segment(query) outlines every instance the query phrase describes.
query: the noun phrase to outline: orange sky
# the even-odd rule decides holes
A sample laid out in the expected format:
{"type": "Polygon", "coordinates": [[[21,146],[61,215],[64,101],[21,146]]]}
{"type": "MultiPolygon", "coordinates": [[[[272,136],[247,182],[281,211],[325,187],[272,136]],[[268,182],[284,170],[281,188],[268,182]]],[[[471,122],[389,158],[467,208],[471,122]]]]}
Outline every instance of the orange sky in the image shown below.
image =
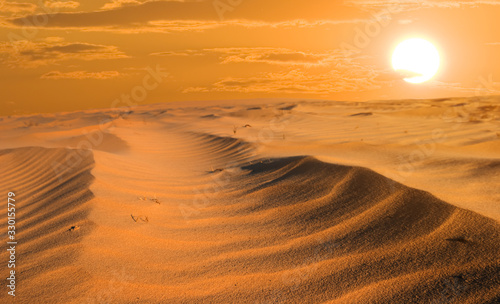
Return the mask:
{"type": "Polygon", "coordinates": [[[137,0],[21,1],[0,1],[1,39],[0,45],[1,81],[0,115],[77,110],[173,101],[283,97],[346,100],[433,98],[500,94],[500,1],[374,0],[335,1],[331,0],[234,0],[156,1],[137,0]],[[401,75],[391,70],[391,52],[400,41],[412,37],[424,38],[434,43],[441,53],[442,67],[432,81],[417,85],[404,82],[401,75]]]}

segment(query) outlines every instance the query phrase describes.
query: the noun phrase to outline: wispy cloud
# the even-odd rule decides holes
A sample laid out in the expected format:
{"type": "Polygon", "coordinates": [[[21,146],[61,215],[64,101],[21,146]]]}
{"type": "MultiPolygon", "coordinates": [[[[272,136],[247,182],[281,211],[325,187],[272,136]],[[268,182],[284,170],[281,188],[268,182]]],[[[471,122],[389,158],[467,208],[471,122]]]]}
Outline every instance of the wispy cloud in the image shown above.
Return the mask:
{"type": "Polygon", "coordinates": [[[62,72],[58,71],[51,71],[41,76],[41,79],[61,80],[62,79],[86,80],[88,79],[105,80],[119,78],[124,76],[120,72],[116,71],[89,72],[85,71],[62,72]]]}
{"type": "Polygon", "coordinates": [[[237,78],[229,77],[221,80],[208,87],[190,87],[184,90],[183,93],[204,92],[216,92],[261,93],[289,93],[293,94],[297,93],[310,94],[328,94],[342,92],[364,91],[380,88],[375,79],[376,74],[369,70],[359,71],[350,75],[343,74],[338,71],[331,71],[327,73],[317,74],[309,73],[299,70],[292,70],[292,71],[273,73],[265,73],[258,76],[245,78],[237,78]]]}
{"type": "Polygon", "coordinates": [[[74,9],[79,7],[80,5],[80,3],[76,1],[45,1],[44,4],[47,7],[53,9],[74,9]]]}
{"type": "Polygon", "coordinates": [[[84,60],[88,61],[92,60],[113,59],[128,58],[128,56],[122,52],[115,46],[110,46],[87,43],[77,42],[69,43],[57,38],[49,38],[36,42],[24,40],[13,42],[4,42],[0,43],[0,57],[5,64],[11,67],[34,68],[40,66],[48,65],[71,59],[84,60]]]}
{"type": "MultiPolygon", "coordinates": [[[[143,33],[161,33],[184,32],[200,32],[227,27],[256,28],[294,29],[307,28],[327,28],[339,25],[373,22],[372,19],[329,20],[323,20],[309,21],[301,19],[292,20],[280,22],[270,22],[246,20],[243,19],[239,20],[228,20],[224,21],[210,20],[160,20],[148,21],[144,23],[136,23],[124,25],[88,26],[63,26],[55,25],[50,22],[43,26],[44,29],[53,30],[64,30],[106,32],[112,32],[132,34],[143,33]]],[[[11,27],[29,27],[34,26],[34,23],[26,23],[26,20],[31,20],[34,16],[20,19],[11,19],[9,25],[11,27]]]]}
{"type": "Polygon", "coordinates": [[[252,48],[217,48],[197,50],[169,51],[165,52],[161,52],[150,54],[157,56],[199,56],[216,55],[222,64],[237,63],[262,63],[280,65],[303,66],[323,66],[341,61],[348,61],[347,57],[340,51],[316,52],[301,51],[284,48],[256,47],[252,48]]]}
{"type": "Polygon", "coordinates": [[[4,1],[0,1],[0,12],[3,14],[8,14],[12,17],[15,17],[24,14],[30,14],[35,12],[37,8],[37,5],[30,3],[8,2],[4,1]]]}
{"type": "Polygon", "coordinates": [[[112,0],[112,1],[105,4],[102,8],[104,10],[109,10],[119,8],[124,6],[133,5],[137,5],[142,3],[146,1],[142,0],[144,1],[132,0],[112,0]]]}
{"type": "Polygon", "coordinates": [[[367,9],[382,9],[391,7],[395,10],[406,11],[424,8],[454,8],[477,7],[480,5],[500,5],[500,0],[464,0],[460,1],[438,0],[381,0],[383,1],[375,0],[347,0],[344,4],[360,7],[367,9]]]}
{"type": "MultiPolygon", "coordinates": [[[[311,2],[307,0],[274,0],[271,6],[267,0],[245,1],[244,5],[229,9],[222,20],[214,5],[214,0],[187,0],[181,1],[175,0],[157,1],[135,0],[112,0],[104,4],[100,9],[92,11],[70,12],[59,12],[60,7],[66,9],[78,7],[79,1],[62,1],[46,0],[45,5],[54,10],[48,14],[35,14],[43,10],[33,4],[21,3],[9,3],[10,9],[25,13],[21,16],[15,15],[6,20],[11,27],[41,27],[49,29],[67,29],[87,31],[114,31],[126,33],[201,31],[229,26],[254,27],[296,28],[313,27],[324,27],[350,23],[372,22],[374,10],[396,13],[424,8],[451,8],[474,7],[481,5],[500,5],[500,0],[481,1],[477,0],[464,1],[434,0],[349,0],[343,1],[315,0],[314,6],[323,9],[311,9],[311,2]],[[47,20],[43,25],[25,21],[34,19],[47,20]]],[[[401,24],[412,23],[412,19],[399,20],[401,24]]]]}

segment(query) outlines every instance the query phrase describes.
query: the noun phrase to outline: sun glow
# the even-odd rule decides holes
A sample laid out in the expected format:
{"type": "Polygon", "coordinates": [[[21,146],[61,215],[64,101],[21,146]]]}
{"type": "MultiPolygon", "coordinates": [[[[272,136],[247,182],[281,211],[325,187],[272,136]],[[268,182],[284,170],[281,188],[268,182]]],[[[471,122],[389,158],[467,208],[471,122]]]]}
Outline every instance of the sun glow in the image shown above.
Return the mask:
{"type": "Polygon", "coordinates": [[[434,45],[428,41],[420,38],[414,38],[403,41],[399,44],[393,52],[392,63],[394,70],[410,75],[406,78],[404,78],[405,81],[411,83],[422,83],[431,79],[438,71],[440,64],[440,56],[438,51],[434,45]]]}

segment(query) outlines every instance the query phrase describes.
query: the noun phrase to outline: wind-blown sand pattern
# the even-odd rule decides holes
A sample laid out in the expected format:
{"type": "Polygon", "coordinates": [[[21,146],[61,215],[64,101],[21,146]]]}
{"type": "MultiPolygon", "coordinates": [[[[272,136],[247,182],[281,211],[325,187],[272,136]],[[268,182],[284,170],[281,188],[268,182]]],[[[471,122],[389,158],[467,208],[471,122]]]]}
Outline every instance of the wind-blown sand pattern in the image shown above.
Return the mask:
{"type": "MultiPolygon", "coordinates": [[[[94,197],[89,188],[93,178],[90,172],[94,164],[92,153],[88,151],[77,151],[82,160],[65,174],[57,175],[51,169],[51,164],[65,159],[73,151],[61,148],[22,147],[24,148],[8,149],[0,151],[0,161],[2,165],[1,184],[0,188],[3,194],[14,190],[18,195],[15,199],[20,202],[17,206],[17,237],[20,241],[16,251],[17,266],[15,270],[21,291],[16,297],[18,303],[56,303],[63,299],[77,298],[81,287],[87,284],[90,279],[85,270],[75,262],[83,248],[81,242],[93,229],[95,225],[88,218],[90,211],[89,201],[94,197]],[[69,230],[72,225],[79,228],[77,233],[70,233],[69,230]]],[[[2,215],[2,235],[6,235],[7,212],[2,215]]],[[[2,264],[7,265],[8,258],[7,251],[2,250],[2,264]]],[[[6,293],[2,293],[3,303],[13,303],[6,293]]],[[[5,277],[9,276],[6,270],[5,277]]]]}
{"type": "MultiPolygon", "coordinates": [[[[497,98],[459,99],[354,103],[290,100],[256,100],[153,105],[134,108],[0,118],[1,193],[17,192],[18,281],[16,303],[489,303],[500,303],[500,176],[500,109],[497,98]]],[[[1,234],[6,235],[6,214],[1,214],[1,234]]],[[[8,255],[4,250],[0,256],[2,265],[7,265],[8,255]]],[[[11,300],[2,292],[0,302],[11,300]]]]}

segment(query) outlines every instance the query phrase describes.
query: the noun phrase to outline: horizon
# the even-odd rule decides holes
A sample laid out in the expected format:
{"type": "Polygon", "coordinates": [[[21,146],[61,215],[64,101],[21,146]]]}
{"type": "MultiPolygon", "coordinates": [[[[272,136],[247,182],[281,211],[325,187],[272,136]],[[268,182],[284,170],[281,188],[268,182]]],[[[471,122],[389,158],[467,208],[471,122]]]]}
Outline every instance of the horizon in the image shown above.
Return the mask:
{"type": "Polygon", "coordinates": [[[347,103],[367,103],[388,102],[403,101],[407,102],[418,101],[450,101],[463,99],[467,100],[478,99],[483,100],[487,98],[490,99],[500,99],[500,95],[481,95],[479,96],[468,96],[462,97],[456,96],[436,98],[424,98],[402,99],[383,99],[361,100],[356,101],[352,100],[336,100],[308,98],[252,98],[230,99],[222,99],[188,100],[139,104],[129,106],[115,107],[109,107],[82,109],[65,111],[59,111],[55,112],[51,111],[44,112],[22,113],[18,113],[7,115],[0,115],[0,118],[27,117],[42,115],[60,115],[69,114],[77,112],[84,112],[115,111],[122,112],[143,107],[147,108],[149,106],[155,107],[164,105],[166,108],[171,104],[174,108],[178,106],[189,107],[201,106],[196,103],[203,103],[205,102],[213,105],[214,102],[221,102],[222,104],[232,102],[253,102],[258,104],[262,101],[266,101],[269,103],[276,103],[283,102],[287,103],[316,102],[347,103]]]}

